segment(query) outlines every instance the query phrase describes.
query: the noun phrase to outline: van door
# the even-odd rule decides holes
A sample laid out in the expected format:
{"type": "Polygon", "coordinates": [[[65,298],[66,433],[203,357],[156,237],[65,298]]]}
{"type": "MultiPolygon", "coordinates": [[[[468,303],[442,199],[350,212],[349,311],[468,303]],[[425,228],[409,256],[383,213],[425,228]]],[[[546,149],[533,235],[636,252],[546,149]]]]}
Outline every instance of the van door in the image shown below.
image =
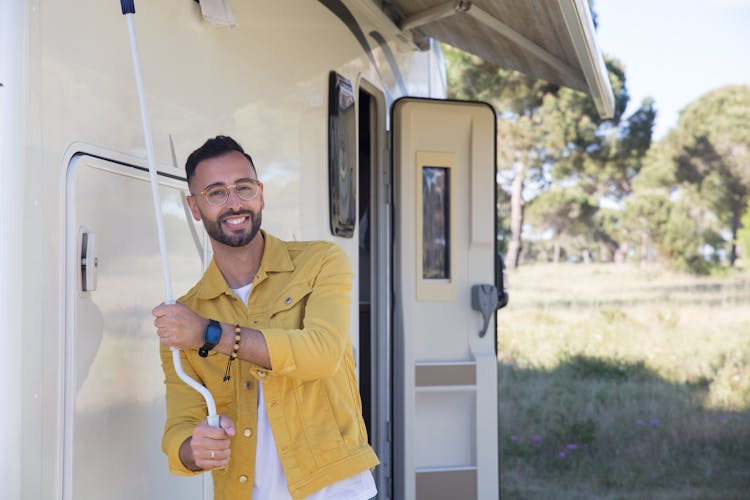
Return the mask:
{"type": "MultiPolygon", "coordinates": [[[[70,162],[67,181],[66,246],[66,316],[64,449],[63,500],[195,499],[210,498],[210,476],[178,477],[169,474],[166,457],[161,450],[161,438],[165,419],[164,380],[151,311],[164,297],[161,267],[148,173],[144,169],[85,155],[76,155],[70,162]]],[[[203,272],[202,256],[196,244],[193,222],[184,209],[183,191],[187,189],[185,181],[160,176],[160,192],[174,289],[178,294],[188,290],[203,272]]]]}
{"type": "Polygon", "coordinates": [[[494,311],[490,313],[486,331],[482,314],[472,309],[472,285],[494,284],[496,218],[495,199],[495,148],[496,126],[494,110],[487,104],[407,98],[397,101],[393,106],[394,226],[394,441],[394,499],[498,499],[499,491],[496,330],[494,311]]]}

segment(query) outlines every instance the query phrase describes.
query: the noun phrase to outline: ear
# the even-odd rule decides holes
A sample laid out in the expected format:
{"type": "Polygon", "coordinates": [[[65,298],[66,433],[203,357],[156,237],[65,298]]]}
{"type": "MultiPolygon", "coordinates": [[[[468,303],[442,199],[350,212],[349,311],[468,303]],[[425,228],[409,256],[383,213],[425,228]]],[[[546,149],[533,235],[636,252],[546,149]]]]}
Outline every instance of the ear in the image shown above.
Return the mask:
{"type": "Polygon", "coordinates": [[[265,208],[264,193],[263,194],[264,185],[260,185],[259,189],[260,189],[259,193],[261,209],[262,210],[265,208]]]}
{"type": "Polygon", "coordinates": [[[194,218],[194,220],[199,221],[201,220],[201,214],[199,210],[197,205],[197,201],[193,195],[186,196],[186,198],[191,212],[194,218]]]}

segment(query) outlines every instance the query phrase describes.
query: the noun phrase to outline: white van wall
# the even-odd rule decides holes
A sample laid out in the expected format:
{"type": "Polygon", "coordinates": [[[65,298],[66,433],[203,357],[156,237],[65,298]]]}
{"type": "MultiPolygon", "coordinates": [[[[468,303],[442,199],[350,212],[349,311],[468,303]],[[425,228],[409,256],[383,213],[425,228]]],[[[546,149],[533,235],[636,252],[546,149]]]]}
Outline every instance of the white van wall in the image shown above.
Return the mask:
{"type": "MultiPolygon", "coordinates": [[[[2,3],[0,96],[3,150],[0,189],[3,218],[0,241],[2,274],[2,306],[5,334],[1,367],[5,388],[2,421],[2,498],[53,499],[62,497],[63,422],[65,377],[66,263],[77,256],[65,254],[66,200],[65,182],[70,161],[76,153],[94,153],[143,167],[145,154],[125,23],[117,2],[20,0],[2,3]]],[[[347,27],[318,1],[232,2],[239,25],[233,29],[216,28],[201,20],[199,6],[192,0],[137,1],[135,20],[147,98],[150,109],[157,163],[165,174],[182,176],[185,156],[207,138],[221,132],[235,136],[253,156],[266,187],[267,208],[263,225],[285,239],[332,239],[328,224],[327,149],[327,73],[333,69],[356,83],[363,77],[384,91],[389,102],[405,93],[439,97],[444,94],[444,76],[440,59],[430,52],[413,52],[402,44],[389,47],[405,85],[400,89],[388,57],[372,42],[374,67],[347,27]],[[174,143],[175,164],[170,143],[174,143]]],[[[352,239],[336,238],[357,267],[357,236],[352,239]]],[[[127,213],[130,199],[109,199],[127,213]]],[[[351,317],[356,318],[357,297],[353,297],[351,317]]],[[[358,20],[367,34],[371,28],[364,18],[358,20]]],[[[157,288],[162,277],[153,275],[157,288]]]]}

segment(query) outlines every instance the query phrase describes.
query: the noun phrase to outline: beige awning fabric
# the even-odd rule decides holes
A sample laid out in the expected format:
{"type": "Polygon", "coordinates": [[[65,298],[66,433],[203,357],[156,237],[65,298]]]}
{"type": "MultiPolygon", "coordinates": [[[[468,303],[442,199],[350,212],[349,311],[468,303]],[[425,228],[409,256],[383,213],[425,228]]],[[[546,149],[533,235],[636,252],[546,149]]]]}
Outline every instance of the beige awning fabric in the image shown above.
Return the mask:
{"type": "Polygon", "coordinates": [[[602,56],[597,44],[587,0],[387,0],[401,15],[399,26],[403,31],[411,31],[417,36],[427,36],[474,54],[487,61],[502,67],[517,70],[533,78],[542,79],[590,94],[594,100],[601,117],[612,117],[614,109],[614,98],[602,56]]]}

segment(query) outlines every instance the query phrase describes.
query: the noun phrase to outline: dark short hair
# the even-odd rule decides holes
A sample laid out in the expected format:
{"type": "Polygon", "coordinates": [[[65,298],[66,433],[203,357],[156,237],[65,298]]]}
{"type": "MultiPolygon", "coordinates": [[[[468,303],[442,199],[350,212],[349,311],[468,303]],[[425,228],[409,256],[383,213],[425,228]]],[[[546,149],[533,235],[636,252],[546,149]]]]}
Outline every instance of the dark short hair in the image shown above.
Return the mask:
{"type": "Polygon", "coordinates": [[[209,139],[205,143],[190,154],[186,161],[185,169],[188,183],[191,181],[197,166],[203,160],[215,158],[222,156],[233,151],[241,152],[250,163],[257,176],[253,160],[235,140],[228,136],[220,135],[209,139]]]}

